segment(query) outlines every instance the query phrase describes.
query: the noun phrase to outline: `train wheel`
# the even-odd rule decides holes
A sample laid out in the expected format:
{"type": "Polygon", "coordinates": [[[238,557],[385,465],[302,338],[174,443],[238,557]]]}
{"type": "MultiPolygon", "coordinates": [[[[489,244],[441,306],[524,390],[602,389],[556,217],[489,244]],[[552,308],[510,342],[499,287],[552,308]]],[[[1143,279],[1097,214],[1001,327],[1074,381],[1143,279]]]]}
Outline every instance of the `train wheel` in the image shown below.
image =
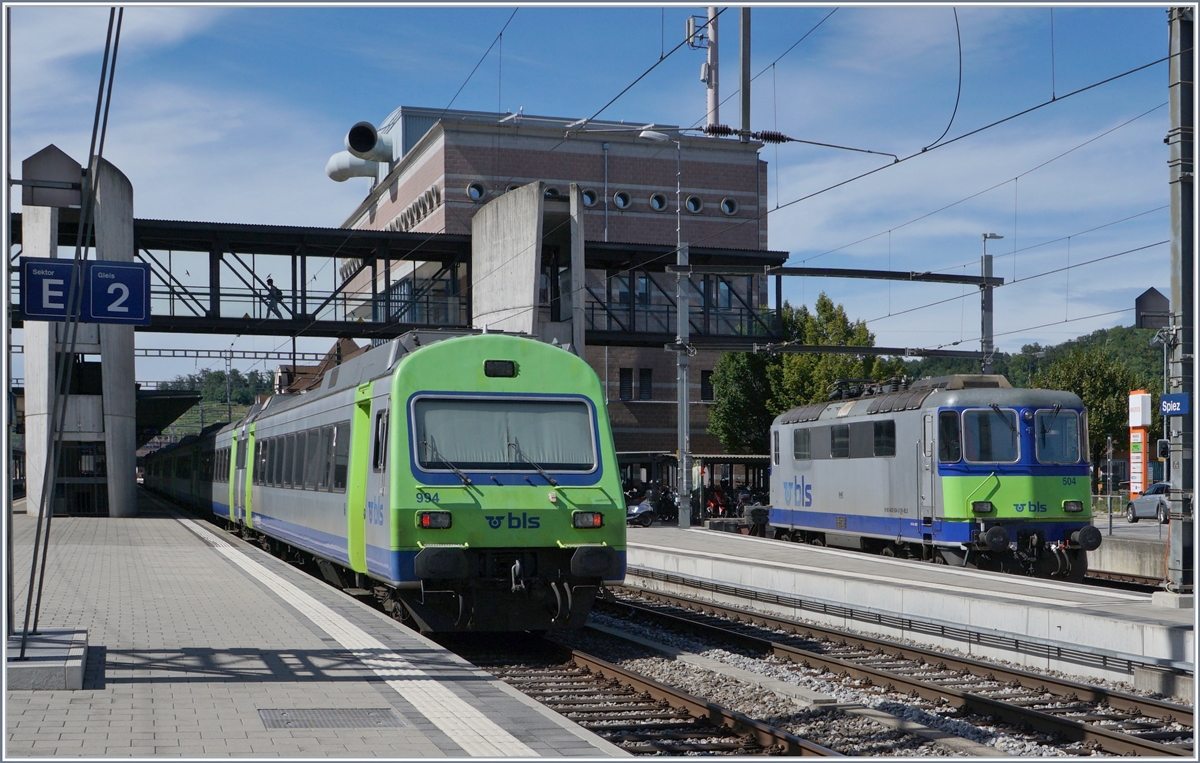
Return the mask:
{"type": "Polygon", "coordinates": [[[818,547],[822,547],[826,545],[821,538],[817,537],[813,537],[813,538],[809,540],[809,544],[818,547]]]}
{"type": "Polygon", "coordinates": [[[895,551],[891,545],[887,545],[882,548],[879,553],[880,556],[891,558],[894,558],[896,555],[895,551]]]}
{"type": "Polygon", "coordinates": [[[791,535],[790,541],[797,543],[801,543],[804,542],[803,533],[799,531],[795,531],[791,535]]]}
{"type": "Polygon", "coordinates": [[[790,540],[789,532],[782,530],[776,530],[773,536],[774,539],[779,540],[790,540]]]}

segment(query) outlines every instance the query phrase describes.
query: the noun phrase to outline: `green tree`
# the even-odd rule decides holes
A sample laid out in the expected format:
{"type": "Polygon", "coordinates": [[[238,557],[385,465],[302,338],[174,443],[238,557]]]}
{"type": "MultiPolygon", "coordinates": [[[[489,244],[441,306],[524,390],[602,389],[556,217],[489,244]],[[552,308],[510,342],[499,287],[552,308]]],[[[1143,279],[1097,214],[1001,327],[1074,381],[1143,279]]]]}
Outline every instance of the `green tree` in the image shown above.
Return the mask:
{"type": "MultiPolygon", "coordinates": [[[[776,414],[798,405],[826,400],[834,382],[840,379],[884,379],[906,372],[900,359],[886,359],[869,355],[815,354],[795,353],[785,355],[773,380],[772,402],[776,414]]],[[[817,299],[814,311],[809,311],[805,305],[795,312],[795,339],[798,344],[874,347],[875,338],[862,320],[851,321],[843,306],[835,303],[823,292],[817,299]]]]}
{"type": "Polygon", "coordinates": [[[1111,435],[1118,444],[1128,438],[1128,395],[1131,390],[1145,387],[1143,379],[1139,379],[1127,362],[1110,353],[1101,343],[1086,347],[1075,347],[1046,364],[1033,375],[1033,386],[1037,388],[1071,391],[1079,395],[1088,411],[1090,461],[1097,464],[1104,454],[1107,436],[1111,435]]]}
{"type": "Polygon", "coordinates": [[[764,353],[742,353],[730,352],[722,355],[711,375],[715,402],[710,410],[708,432],[718,438],[728,453],[762,454],[768,452],[768,434],[774,415],[769,404],[772,387],[769,376],[769,366],[778,364],[778,357],[764,353]]]}
{"type": "MultiPolygon", "coordinates": [[[[161,385],[161,389],[174,390],[199,390],[203,402],[227,402],[226,372],[222,370],[202,369],[196,373],[178,376],[174,379],[161,385]]],[[[272,393],[272,380],[270,374],[255,370],[245,374],[234,368],[228,376],[228,387],[229,403],[247,405],[253,403],[258,395],[272,393]]]]}

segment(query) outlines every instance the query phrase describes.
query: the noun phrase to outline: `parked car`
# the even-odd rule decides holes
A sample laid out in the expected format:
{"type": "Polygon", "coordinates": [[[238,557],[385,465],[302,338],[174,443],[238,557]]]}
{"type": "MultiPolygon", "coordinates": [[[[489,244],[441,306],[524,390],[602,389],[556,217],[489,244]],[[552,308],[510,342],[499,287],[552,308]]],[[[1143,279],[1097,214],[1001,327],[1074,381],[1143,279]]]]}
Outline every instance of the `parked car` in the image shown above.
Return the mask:
{"type": "Polygon", "coordinates": [[[1134,523],[1143,518],[1157,518],[1160,523],[1165,524],[1169,521],[1170,508],[1168,495],[1170,483],[1155,483],[1146,492],[1129,502],[1126,509],[1126,518],[1129,523],[1134,523]]]}

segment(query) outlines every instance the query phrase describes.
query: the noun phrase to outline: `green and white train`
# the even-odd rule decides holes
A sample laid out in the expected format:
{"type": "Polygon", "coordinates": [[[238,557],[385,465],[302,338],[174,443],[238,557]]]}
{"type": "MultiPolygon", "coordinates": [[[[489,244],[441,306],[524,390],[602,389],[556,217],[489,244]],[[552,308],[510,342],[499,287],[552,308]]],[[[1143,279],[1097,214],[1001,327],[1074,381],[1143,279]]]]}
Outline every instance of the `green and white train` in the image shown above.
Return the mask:
{"type": "Polygon", "coordinates": [[[146,457],[145,484],[207,512],[275,552],[315,562],[328,580],[361,595],[373,593],[394,616],[426,631],[544,630],[582,626],[600,585],[623,581],[625,566],[625,509],[604,395],[597,375],[581,358],[554,346],[530,339],[500,334],[456,335],[439,332],[413,332],[354,358],[328,372],[314,391],[274,396],[252,407],[242,421],[218,426],[146,457]]]}
{"type": "Polygon", "coordinates": [[[1080,398],[1071,392],[1013,388],[1002,375],[957,375],[922,380],[908,386],[862,385],[835,400],[798,407],[777,417],[771,429],[772,456],[770,532],[777,538],[994,570],[1079,581],[1087,573],[1087,552],[1099,547],[1102,536],[1092,524],[1086,412],[1080,398]]]}

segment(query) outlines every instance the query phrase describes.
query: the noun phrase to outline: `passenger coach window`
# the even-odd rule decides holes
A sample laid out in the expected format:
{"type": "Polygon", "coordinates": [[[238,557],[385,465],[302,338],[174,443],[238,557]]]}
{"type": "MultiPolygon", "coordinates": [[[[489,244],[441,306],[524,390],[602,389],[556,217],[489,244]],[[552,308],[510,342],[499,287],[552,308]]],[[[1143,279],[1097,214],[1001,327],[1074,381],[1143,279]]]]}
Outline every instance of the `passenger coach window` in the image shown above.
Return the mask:
{"type": "Polygon", "coordinates": [[[321,457],[317,485],[318,490],[327,490],[329,486],[329,477],[332,452],[332,444],[333,428],[329,426],[321,428],[320,443],[320,451],[321,457]]]}
{"type": "Polygon", "coordinates": [[[1040,410],[1036,412],[1034,425],[1036,458],[1041,463],[1056,464],[1075,463],[1079,461],[1080,447],[1079,419],[1076,411],[1050,410],[1040,410]]]}
{"type": "Polygon", "coordinates": [[[943,411],[939,413],[938,436],[938,447],[939,461],[943,463],[955,463],[961,460],[960,433],[958,412],[953,411],[943,411]]]}
{"type": "Polygon", "coordinates": [[[294,455],[293,468],[293,486],[297,489],[303,489],[305,482],[305,464],[306,450],[308,437],[306,432],[300,432],[296,434],[296,450],[294,455]]]}
{"type": "Polygon", "coordinates": [[[335,426],[333,453],[333,490],[342,492],[346,489],[348,466],[349,443],[350,431],[348,423],[341,423],[335,426]]]}
{"type": "Polygon", "coordinates": [[[873,435],[874,433],[874,441],[873,454],[877,457],[882,457],[895,456],[896,448],[895,421],[880,421],[874,422],[873,435]]]}
{"type": "Polygon", "coordinates": [[[793,430],[793,440],[794,460],[807,460],[811,459],[811,437],[809,429],[798,429],[793,430]]]}
{"type": "Polygon", "coordinates": [[[296,435],[290,434],[286,436],[286,444],[284,449],[282,466],[283,466],[282,478],[283,486],[290,487],[293,483],[293,469],[296,435]]]}
{"type": "Polygon", "coordinates": [[[831,458],[849,458],[850,454],[850,434],[848,425],[833,425],[831,428],[831,458]]]}
{"type": "Polygon", "coordinates": [[[973,409],[964,413],[963,437],[966,460],[970,462],[993,462],[1010,463],[1018,460],[1019,452],[1019,444],[1016,412],[1010,409],[973,409]]]}

